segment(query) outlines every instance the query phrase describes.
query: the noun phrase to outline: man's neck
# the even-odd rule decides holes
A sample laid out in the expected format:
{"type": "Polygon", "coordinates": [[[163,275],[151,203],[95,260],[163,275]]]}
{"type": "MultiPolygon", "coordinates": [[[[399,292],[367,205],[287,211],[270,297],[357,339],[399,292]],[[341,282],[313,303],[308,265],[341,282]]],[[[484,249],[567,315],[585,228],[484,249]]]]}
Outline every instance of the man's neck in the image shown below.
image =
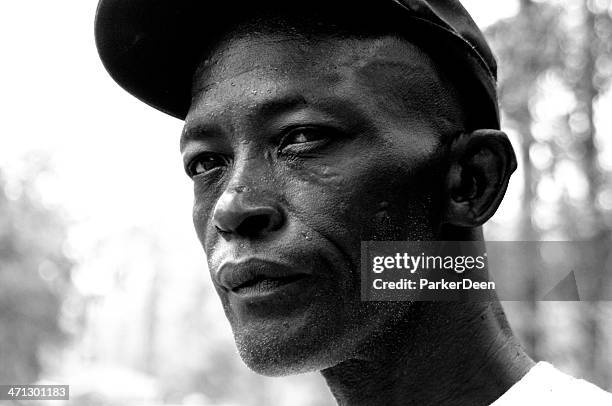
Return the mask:
{"type": "Polygon", "coordinates": [[[429,302],[412,304],[405,321],[389,330],[393,332],[365,345],[363,351],[353,359],[321,372],[339,404],[344,406],[411,405],[489,405],[523,377],[533,365],[533,361],[525,354],[509,328],[499,302],[481,303],[440,303],[429,302]]]}

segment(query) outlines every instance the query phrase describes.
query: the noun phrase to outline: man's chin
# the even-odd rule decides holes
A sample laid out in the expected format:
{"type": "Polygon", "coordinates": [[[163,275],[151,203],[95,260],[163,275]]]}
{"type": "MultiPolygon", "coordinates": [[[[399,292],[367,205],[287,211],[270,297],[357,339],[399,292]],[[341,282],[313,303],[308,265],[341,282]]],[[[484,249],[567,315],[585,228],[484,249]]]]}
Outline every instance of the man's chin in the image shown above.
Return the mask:
{"type": "Polygon", "coordinates": [[[284,354],[277,351],[260,351],[260,349],[246,348],[239,346],[239,352],[242,360],[249,369],[258,374],[270,377],[280,377],[318,371],[327,368],[327,366],[312,362],[294,358],[283,357],[284,354]]]}
{"type": "Polygon", "coordinates": [[[233,329],[237,347],[242,360],[250,369],[259,374],[267,376],[283,376],[317,371],[328,368],[340,362],[337,346],[338,338],[334,328],[321,328],[325,326],[330,326],[331,323],[306,323],[302,320],[269,320],[256,323],[251,321],[248,325],[233,329]]]}
{"type": "Polygon", "coordinates": [[[326,311],[320,308],[311,308],[298,316],[250,320],[238,324],[234,318],[231,323],[239,353],[244,363],[256,373],[267,376],[282,376],[319,371],[333,367],[349,359],[363,356],[363,350],[372,351],[371,346],[392,336],[394,340],[401,340],[404,336],[399,324],[406,322],[406,316],[410,315],[412,304],[408,302],[369,303],[339,312],[332,311],[333,308],[326,307],[326,311]]]}

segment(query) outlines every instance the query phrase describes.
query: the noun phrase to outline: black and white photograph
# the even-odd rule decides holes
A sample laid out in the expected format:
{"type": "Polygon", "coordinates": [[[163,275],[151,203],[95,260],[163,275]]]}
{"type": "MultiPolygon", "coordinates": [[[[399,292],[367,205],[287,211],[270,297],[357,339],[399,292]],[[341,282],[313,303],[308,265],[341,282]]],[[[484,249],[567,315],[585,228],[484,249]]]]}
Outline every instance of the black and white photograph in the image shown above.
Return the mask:
{"type": "Polygon", "coordinates": [[[588,406],[612,406],[612,0],[236,0],[4,0],[0,8],[0,406],[588,406]]]}

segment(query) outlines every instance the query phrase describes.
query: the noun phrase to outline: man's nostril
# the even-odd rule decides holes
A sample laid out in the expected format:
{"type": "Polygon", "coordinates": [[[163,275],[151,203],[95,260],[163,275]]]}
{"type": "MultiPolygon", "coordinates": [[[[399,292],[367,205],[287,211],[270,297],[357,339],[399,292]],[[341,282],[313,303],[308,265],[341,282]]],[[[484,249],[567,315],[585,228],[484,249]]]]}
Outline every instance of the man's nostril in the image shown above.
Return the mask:
{"type": "Polygon", "coordinates": [[[216,228],[217,232],[222,233],[228,233],[231,231],[224,230],[217,225],[215,225],[215,230],[216,228]]]}
{"type": "Polygon", "coordinates": [[[245,236],[252,236],[267,232],[273,227],[272,220],[271,216],[267,214],[256,215],[250,216],[243,220],[236,231],[239,234],[245,236]]]}

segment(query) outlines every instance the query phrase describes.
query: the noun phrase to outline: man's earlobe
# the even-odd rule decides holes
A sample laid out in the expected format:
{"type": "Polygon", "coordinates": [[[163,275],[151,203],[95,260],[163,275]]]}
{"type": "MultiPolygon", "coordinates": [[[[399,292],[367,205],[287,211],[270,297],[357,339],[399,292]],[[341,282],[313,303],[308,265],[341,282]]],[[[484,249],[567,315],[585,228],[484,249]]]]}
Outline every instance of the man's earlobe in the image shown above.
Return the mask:
{"type": "Polygon", "coordinates": [[[517,166],[516,156],[509,140],[505,133],[495,130],[479,130],[469,134],[462,134],[453,141],[450,152],[451,160],[447,176],[446,189],[447,199],[444,223],[461,227],[476,227],[482,225],[495,213],[505,194],[511,174],[516,170],[517,166]]]}

